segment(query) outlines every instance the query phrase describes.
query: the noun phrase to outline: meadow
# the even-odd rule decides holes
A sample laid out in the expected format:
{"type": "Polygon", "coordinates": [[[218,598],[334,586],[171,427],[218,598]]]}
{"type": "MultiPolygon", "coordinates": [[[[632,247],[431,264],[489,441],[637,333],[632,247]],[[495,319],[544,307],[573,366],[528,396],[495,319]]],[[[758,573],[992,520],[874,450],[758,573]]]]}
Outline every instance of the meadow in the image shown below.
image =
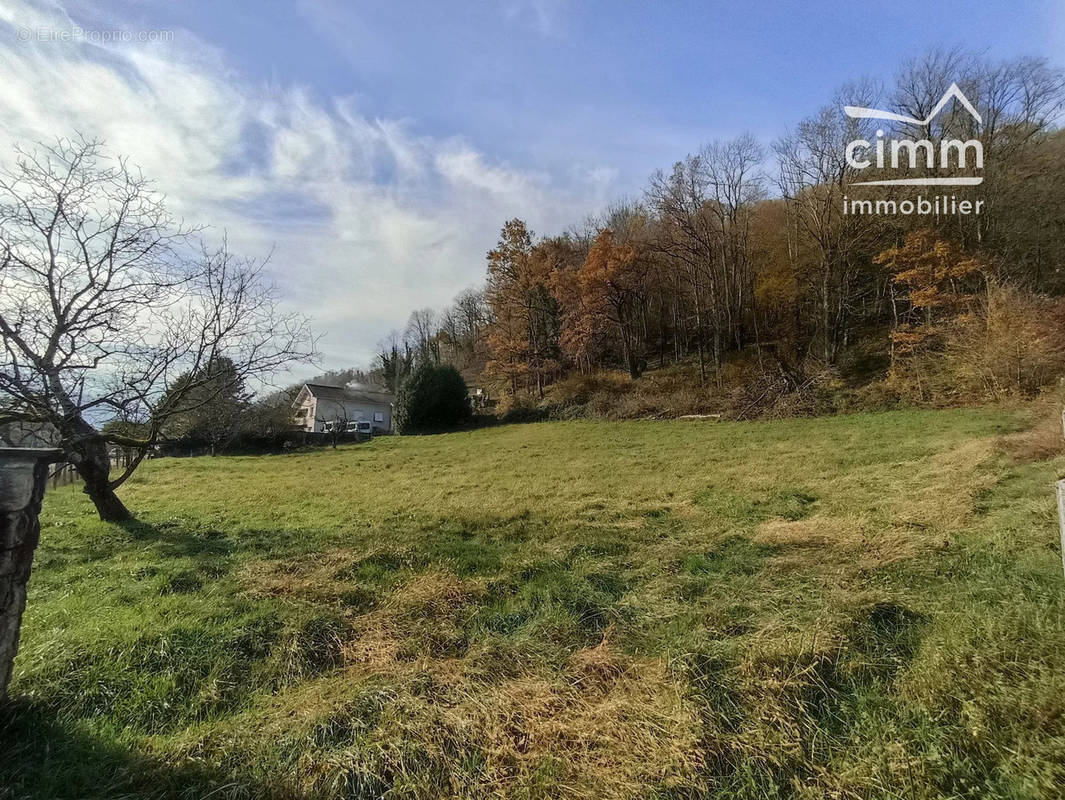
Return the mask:
{"type": "Polygon", "coordinates": [[[102,524],[76,486],[48,493],[10,706],[0,718],[0,798],[1052,798],[1065,788],[1065,594],[1053,492],[1065,459],[1035,440],[1032,410],[988,408],[884,413],[750,423],[677,421],[545,422],[423,437],[382,437],[369,443],[279,456],[161,459],[147,463],[121,492],[139,520],[124,526],[102,524]]]}

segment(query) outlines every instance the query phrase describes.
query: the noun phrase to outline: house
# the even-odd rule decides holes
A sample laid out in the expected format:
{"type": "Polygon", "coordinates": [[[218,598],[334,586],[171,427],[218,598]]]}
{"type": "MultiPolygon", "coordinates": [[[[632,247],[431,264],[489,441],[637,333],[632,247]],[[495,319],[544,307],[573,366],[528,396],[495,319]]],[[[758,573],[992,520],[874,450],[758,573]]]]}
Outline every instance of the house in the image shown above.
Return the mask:
{"type": "Polygon", "coordinates": [[[496,405],[496,401],[490,397],[488,390],[482,387],[471,386],[469,389],[469,398],[471,407],[475,413],[483,413],[490,412],[492,408],[496,405]]]}
{"type": "Polygon", "coordinates": [[[295,423],[307,432],[321,432],[334,429],[339,423],[343,430],[354,429],[357,422],[368,422],[374,433],[392,433],[393,396],[387,393],[353,388],[308,383],[303,385],[292,404],[295,411],[295,423]]]}

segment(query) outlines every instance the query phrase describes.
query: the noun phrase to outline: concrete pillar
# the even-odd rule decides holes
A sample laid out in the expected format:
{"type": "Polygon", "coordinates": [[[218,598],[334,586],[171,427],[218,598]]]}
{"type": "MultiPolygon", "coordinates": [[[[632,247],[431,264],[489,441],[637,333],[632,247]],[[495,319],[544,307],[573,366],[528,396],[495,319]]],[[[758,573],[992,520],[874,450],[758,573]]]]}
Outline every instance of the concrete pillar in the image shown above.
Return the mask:
{"type": "Polygon", "coordinates": [[[39,448],[18,448],[0,447],[0,699],[5,695],[12,674],[14,659],[18,648],[20,625],[26,601],[26,586],[29,578],[34,551],[39,539],[39,513],[47,479],[49,463],[57,459],[58,451],[39,448]]]}

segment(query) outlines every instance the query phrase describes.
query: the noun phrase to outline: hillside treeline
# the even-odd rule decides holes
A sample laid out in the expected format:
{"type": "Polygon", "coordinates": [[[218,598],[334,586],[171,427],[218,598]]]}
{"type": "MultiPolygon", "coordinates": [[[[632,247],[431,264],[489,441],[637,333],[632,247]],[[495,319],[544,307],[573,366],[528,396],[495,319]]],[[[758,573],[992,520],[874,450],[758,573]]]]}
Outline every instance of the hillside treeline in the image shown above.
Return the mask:
{"type": "Polygon", "coordinates": [[[961,50],[935,50],[902,65],[889,86],[866,80],[844,85],[829,102],[769,144],[748,135],[707,144],[651,177],[640,197],[623,202],[559,235],[536,236],[520,218],[505,222],[497,245],[488,254],[484,289],[465,291],[448,309],[415,311],[405,331],[383,346],[377,373],[392,387],[419,357],[455,363],[472,382],[495,388],[509,406],[606,403],[606,413],[764,412],[834,403],[961,402],[1036,392],[1065,372],[1065,327],[1065,133],[1056,127],[1065,93],[1063,72],[1036,58],[997,63],[961,50]],[[904,170],[905,177],[983,176],[974,187],[865,187],[852,184],[888,175],[848,164],[847,142],[883,138],[927,139],[938,152],[943,141],[981,142],[984,166],[918,159],[904,170]],[[885,109],[913,119],[927,118],[954,82],[982,115],[980,123],[954,98],[925,125],[849,117],[844,105],[885,109]],[[944,199],[939,214],[845,213],[845,201],[863,199],[919,200],[944,199]],[[980,214],[951,211],[960,200],[979,201],[980,214]]]}

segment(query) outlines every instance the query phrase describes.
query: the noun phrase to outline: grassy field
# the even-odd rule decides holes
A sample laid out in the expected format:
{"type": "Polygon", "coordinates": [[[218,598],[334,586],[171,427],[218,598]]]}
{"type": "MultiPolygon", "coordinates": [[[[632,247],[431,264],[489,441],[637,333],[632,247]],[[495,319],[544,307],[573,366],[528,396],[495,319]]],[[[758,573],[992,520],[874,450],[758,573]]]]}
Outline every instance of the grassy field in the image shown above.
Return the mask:
{"type": "Polygon", "coordinates": [[[14,716],[0,723],[0,796],[22,797],[365,798],[507,797],[512,798],[1052,798],[1065,792],[1065,595],[1052,490],[1065,458],[1031,460],[1024,411],[968,410],[892,413],[761,423],[639,422],[541,423],[430,437],[382,438],[364,445],[275,457],[161,460],[147,464],[123,491],[139,522],[122,527],[99,523],[81,493],[69,487],[49,494],[14,682],[14,716]]]}

